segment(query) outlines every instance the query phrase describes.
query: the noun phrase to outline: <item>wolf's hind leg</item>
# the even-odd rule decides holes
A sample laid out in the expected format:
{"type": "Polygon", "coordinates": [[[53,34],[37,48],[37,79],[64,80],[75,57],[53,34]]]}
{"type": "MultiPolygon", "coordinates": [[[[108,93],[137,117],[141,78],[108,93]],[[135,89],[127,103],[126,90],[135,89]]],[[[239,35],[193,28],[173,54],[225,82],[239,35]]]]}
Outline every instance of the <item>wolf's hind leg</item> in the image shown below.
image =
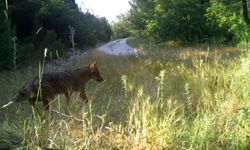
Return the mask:
{"type": "Polygon", "coordinates": [[[69,105],[70,97],[70,92],[65,92],[64,95],[65,93],[66,101],[67,101],[67,105],[69,105]]]}
{"type": "Polygon", "coordinates": [[[33,99],[29,99],[29,101],[30,105],[34,107],[35,109],[35,106],[36,98],[31,98],[33,99]]]}
{"type": "Polygon", "coordinates": [[[37,99],[36,98],[33,98],[29,99],[29,102],[31,105],[33,107],[40,117],[41,117],[41,115],[36,106],[35,105],[37,99]]]}
{"type": "Polygon", "coordinates": [[[29,102],[32,107],[38,112],[38,110],[36,106],[35,107],[36,99],[37,98],[33,98],[29,99],[29,102]]]}
{"type": "Polygon", "coordinates": [[[80,96],[84,102],[85,103],[89,102],[88,101],[88,99],[84,90],[83,89],[80,93],[80,96]]]}

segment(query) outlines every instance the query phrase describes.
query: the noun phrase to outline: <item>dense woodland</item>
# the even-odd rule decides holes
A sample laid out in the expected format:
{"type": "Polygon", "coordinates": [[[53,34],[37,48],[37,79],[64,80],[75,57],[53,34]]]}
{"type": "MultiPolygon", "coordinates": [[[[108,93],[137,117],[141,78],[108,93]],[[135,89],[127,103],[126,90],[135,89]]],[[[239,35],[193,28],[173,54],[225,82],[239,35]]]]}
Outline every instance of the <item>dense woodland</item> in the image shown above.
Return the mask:
{"type": "Polygon", "coordinates": [[[100,18],[88,12],[82,12],[76,4],[75,0],[1,0],[0,7],[0,46],[0,70],[6,70],[13,69],[13,61],[16,61],[16,65],[21,66],[35,60],[38,60],[43,57],[43,51],[47,47],[51,58],[55,58],[64,54],[66,49],[72,48],[72,43],[70,39],[71,34],[70,30],[70,26],[75,30],[74,41],[75,46],[81,48],[92,46],[98,43],[109,41],[112,33],[110,25],[106,18],[100,18]],[[14,51],[14,38],[16,43],[16,51],[14,51]]]}
{"type": "Polygon", "coordinates": [[[249,42],[250,34],[248,24],[250,24],[248,13],[248,5],[247,0],[175,0],[171,1],[159,0],[131,0],[130,2],[132,9],[125,15],[121,15],[119,18],[120,21],[113,26],[114,34],[117,37],[124,37],[129,35],[154,38],[158,42],[164,42],[170,40],[177,40],[187,42],[207,42],[230,43],[237,44],[243,41],[249,42]]]}

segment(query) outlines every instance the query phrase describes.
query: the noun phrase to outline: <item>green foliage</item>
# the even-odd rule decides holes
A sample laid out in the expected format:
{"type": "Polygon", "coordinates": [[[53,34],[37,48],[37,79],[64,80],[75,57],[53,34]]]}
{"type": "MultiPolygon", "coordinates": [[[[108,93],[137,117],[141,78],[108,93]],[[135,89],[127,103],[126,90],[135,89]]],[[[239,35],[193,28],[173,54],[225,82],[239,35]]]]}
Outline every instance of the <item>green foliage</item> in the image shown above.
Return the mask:
{"type": "Polygon", "coordinates": [[[118,18],[118,22],[117,22],[113,24],[112,25],[112,29],[114,38],[123,38],[128,37],[132,34],[130,32],[131,28],[130,28],[131,26],[127,16],[125,15],[120,15],[118,18]]]}
{"type": "Polygon", "coordinates": [[[15,36],[15,30],[12,26],[11,20],[10,19],[8,15],[9,14],[9,10],[7,2],[8,1],[4,1],[0,3],[0,46],[0,71],[5,70],[7,70],[11,69],[12,65],[12,59],[13,49],[12,42],[11,38],[15,36]]]}
{"type": "Polygon", "coordinates": [[[212,0],[208,1],[200,0],[178,0],[172,1],[156,0],[131,0],[131,9],[127,15],[118,23],[119,27],[114,28],[114,31],[124,31],[122,26],[126,26],[126,33],[131,33],[135,36],[139,36],[148,38],[153,37],[158,42],[163,42],[171,40],[189,42],[210,42],[225,43],[234,42],[232,43],[248,42],[249,36],[249,28],[243,19],[241,2],[235,0],[229,1],[222,1],[212,0]]]}
{"type": "Polygon", "coordinates": [[[107,41],[110,39],[112,33],[111,32],[111,28],[108,22],[105,18],[98,18],[92,14],[88,12],[83,13],[71,3],[64,1],[49,1],[49,4],[43,5],[38,15],[38,22],[47,30],[54,30],[61,39],[62,39],[63,43],[67,43],[66,46],[70,46],[69,33],[68,27],[69,25],[75,28],[76,32],[75,37],[75,43],[79,46],[91,46],[97,44],[98,42],[102,42],[107,41]]]}
{"type": "MultiPolygon", "coordinates": [[[[42,51],[43,53],[44,47],[48,48],[48,53],[50,57],[48,58],[57,58],[57,53],[60,55],[58,56],[62,56],[63,52],[63,43],[62,45],[61,39],[59,39],[57,35],[54,31],[50,30],[47,30],[45,34],[45,36],[41,36],[42,38],[38,44],[39,45],[38,49],[41,53],[42,51]]],[[[41,55],[43,54],[42,52],[41,55]]]]}
{"type": "Polygon", "coordinates": [[[22,66],[25,66],[32,62],[36,62],[41,59],[41,51],[37,50],[33,43],[30,43],[26,44],[18,45],[18,49],[17,56],[18,54],[17,60],[18,64],[22,66]]]}
{"type": "Polygon", "coordinates": [[[37,15],[42,5],[42,1],[30,0],[8,0],[9,2],[9,12],[10,10],[9,16],[12,21],[14,27],[15,25],[16,29],[16,32],[18,39],[22,40],[22,39],[32,35],[33,32],[37,25],[37,15]]]}
{"type": "Polygon", "coordinates": [[[17,60],[17,64],[25,64],[30,61],[31,62],[37,61],[42,58],[43,50],[47,47],[52,55],[52,58],[56,58],[55,52],[57,51],[61,57],[64,52],[64,48],[68,48],[71,47],[71,42],[69,37],[70,33],[68,26],[73,26],[76,32],[74,41],[77,48],[82,48],[95,45],[101,42],[105,42],[110,40],[112,33],[111,27],[106,18],[99,18],[88,12],[82,12],[78,7],[74,0],[5,0],[1,0],[5,3],[0,3],[0,43],[1,47],[0,52],[0,71],[10,68],[13,48],[11,38],[15,36],[18,38],[17,53],[18,57],[17,60]]]}
{"type": "Polygon", "coordinates": [[[152,1],[132,0],[132,10],[130,11],[129,20],[131,21],[133,30],[132,31],[136,34],[138,33],[145,37],[153,37],[156,39],[161,41],[172,40],[195,41],[201,41],[207,38],[208,34],[206,30],[208,28],[205,23],[207,18],[204,18],[204,15],[208,6],[207,3],[201,5],[198,0],[194,0],[180,1],[181,0],[173,1],[152,1]]]}
{"type": "Polygon", "coordinates": [[[238,43],[244,41],[248,42],[249,38],[249,34],[250,32],[249,28],[243,19],[242,14],[239,10],[241,10],[241,7],[232,2],[232,4],[230,3],[223,3],[214,1],[211,5],[207,10],[207,12],[205,16],[207,19],[207,24],[213,28],[210,28],[210,32],[214,35],[218,35],[216,39],[218,39],[222,41],[232,41],[238,43]],[[216,34],[219,33],[221,34],[216,34]]]}

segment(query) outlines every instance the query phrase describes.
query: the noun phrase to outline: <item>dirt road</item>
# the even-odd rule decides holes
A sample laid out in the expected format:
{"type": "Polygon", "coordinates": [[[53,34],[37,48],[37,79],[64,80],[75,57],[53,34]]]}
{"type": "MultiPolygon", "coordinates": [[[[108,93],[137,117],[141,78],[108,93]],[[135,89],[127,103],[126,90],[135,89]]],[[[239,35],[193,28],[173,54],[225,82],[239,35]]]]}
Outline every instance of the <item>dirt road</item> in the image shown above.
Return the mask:
{"type": "Polygon", "coordinates": [[[124,39],[119,39],[108,43],[102,46],[97,48],[99,50],[108,54],[113,55],[136,55],[138,52],[139,51],[135,49],[128,46],[127,43],[127,38],[122,38],[124,39]]]}

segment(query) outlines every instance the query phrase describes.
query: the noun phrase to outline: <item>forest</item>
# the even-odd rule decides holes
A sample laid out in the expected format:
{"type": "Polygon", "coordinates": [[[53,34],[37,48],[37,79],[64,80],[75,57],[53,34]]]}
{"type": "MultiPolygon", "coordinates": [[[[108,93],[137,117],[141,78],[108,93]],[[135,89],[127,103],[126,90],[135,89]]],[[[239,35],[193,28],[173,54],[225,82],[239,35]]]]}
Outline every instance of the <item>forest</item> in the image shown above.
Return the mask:
{"type": "MultiPolygon", "coordinates": [[[[26,65],[33,61],[40,60],[43,56],[43,49],[48,48],[51,59],[52,58],[62,57],[66,49],[72,48],[71,37],[74,30],[74,45],[79,48],[84,48],[96,45],[98,43],[109,41],[111,37],[112,33],[110,25],[106,18],[102,17],[97,17],[89,12],[82,12],[77,5],[74,0],[1,0],[0,7],[0,46],[1,44],[0,53],[0,70],[10,70],[16,67],[26,65]],[[16,47],[16,51],[13,50],[14,42],[15,38],[16,47]],[[16,61],[17,66],[13,66],[13,61],[16,61]]],[[[70,52],[73,50],[67,50],[70,52]]]]}

